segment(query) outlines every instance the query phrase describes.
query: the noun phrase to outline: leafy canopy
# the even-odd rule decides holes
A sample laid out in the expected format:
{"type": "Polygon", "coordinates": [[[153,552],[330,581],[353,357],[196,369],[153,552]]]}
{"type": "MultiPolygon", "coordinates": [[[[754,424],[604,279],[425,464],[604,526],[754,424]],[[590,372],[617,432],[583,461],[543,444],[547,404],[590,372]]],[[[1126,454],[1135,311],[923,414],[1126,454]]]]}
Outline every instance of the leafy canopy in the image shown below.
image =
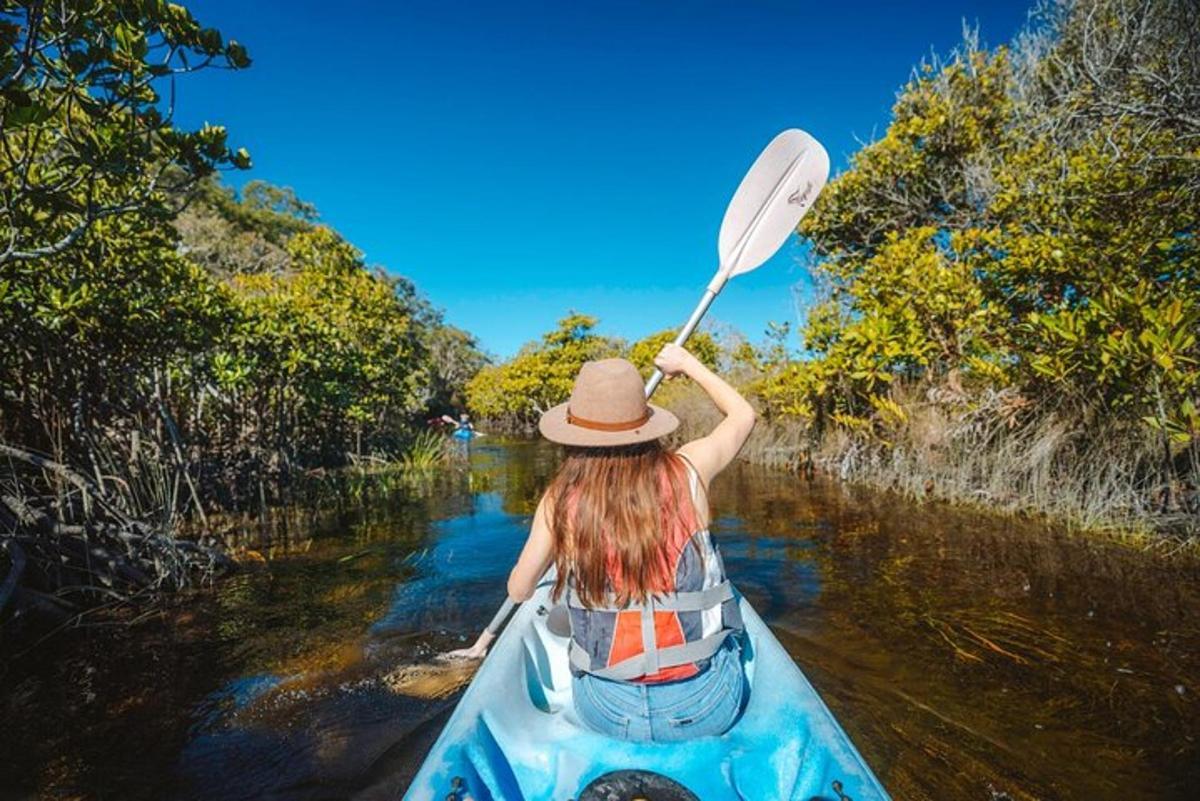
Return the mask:
{"type": "Polygon", "coordinates": [[[1183,56],[1200,46],[1200,11],[1183,0],[1138,5],[1120,0],[1089,0],[1055,6],[1011,49],[981,50],[971,38],[947,63],[925,64],[899,94],[886,135],[855,155],[848,170],[831,183],[799,230],[815,245],[814,272],[824,298],[809,310],[802,335],[811,360],[780,366],[761,385],[770,411],[858,429],[888,422],[890,387],[899,379],[949,386],[956,392],[1004,389],[1021,394],[1030,408],[1066,408],[1147,423],[1181,445],[1200,438],[1197,395],[1200,390],[1200,256],[1196,242],[1200,181],[1200,60],[1183,56]]]}
{"type": "Polygon", "coordinates": [[[467,405],[478,415],[490,418],[503,418],[523,423],[533,422],[544,411],[568,398],[576,375],[584,362],[621,355],[621,342],[593,333],[598,320],[590,316],[573,312],[558,321],[557,327],[543,336],[540,341],[526,344],[515,357],[500,365],[484,367],[466,386],[467,405]]]}
{"type": "Polygon", "coordinates": [[[176,128],[173,120],[176,77],[207,68],[245,69],[251,62],[243,45],[201,25],[185,7],[160,0],[104,0],[48,3],[37,0],[8,0],[0,5],[0,225],[10,233],[0,244],[0,264],[52,256],[71,246],[99,219],[136,213],[171,217],[186,186],[222,167],[246,168],[251,164],[248,152],[230,147],[225,128],[208,124],[191,131],[176,128]]]}

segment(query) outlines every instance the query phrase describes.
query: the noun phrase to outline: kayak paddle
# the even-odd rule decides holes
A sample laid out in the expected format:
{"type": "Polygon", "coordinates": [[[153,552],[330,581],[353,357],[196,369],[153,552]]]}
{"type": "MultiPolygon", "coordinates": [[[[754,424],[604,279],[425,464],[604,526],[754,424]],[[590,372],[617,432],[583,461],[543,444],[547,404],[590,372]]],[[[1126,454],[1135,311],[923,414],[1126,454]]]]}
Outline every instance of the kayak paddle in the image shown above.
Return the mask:
{"type": "MultiPolygon", "coordinates": [[[[739,185],[726,210],[718,237],[719,267],[692,314],[673,343],[682,346],[693,332],[717,296],[731,278],[753,271],[776,253],[813,203],[827,181],[830,163],[824,147],[809,134],[799,129],[788,129],[776,136],[757,158],[739,185]]],[[[646,396],[650,398],[664,377],[657,368],[645,387],[646,396]]]]}

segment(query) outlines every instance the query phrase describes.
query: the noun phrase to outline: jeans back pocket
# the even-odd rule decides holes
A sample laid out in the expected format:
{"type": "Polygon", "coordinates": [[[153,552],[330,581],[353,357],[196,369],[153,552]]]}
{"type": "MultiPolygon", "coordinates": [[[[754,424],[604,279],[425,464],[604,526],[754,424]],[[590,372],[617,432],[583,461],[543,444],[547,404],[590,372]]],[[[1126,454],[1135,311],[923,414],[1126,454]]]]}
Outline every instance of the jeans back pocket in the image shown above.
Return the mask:
{"type": "Polygon", "coordinates": [[[584,676],[577,679],[574,685],[577,710],[587,725],[600,733],[620,739],[628,739],[631,719],[618,704],[614,704],[594,683],[599,680],[584,676]]]}

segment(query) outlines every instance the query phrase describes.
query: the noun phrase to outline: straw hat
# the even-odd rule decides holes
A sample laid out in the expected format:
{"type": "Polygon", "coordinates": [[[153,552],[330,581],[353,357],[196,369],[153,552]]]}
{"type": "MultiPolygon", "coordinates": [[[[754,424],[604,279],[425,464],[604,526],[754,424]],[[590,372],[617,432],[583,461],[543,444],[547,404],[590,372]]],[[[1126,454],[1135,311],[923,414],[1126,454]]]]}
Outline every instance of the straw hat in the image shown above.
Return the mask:
{"type": "Polygon", "coordinates": [[[678,419],[670,411],[647,403],[641,378],[636,368],[628,360],[614,358],[585,362],[576,378],[570,400],[546,411],[539,420],[539,430],[549,440],[565,445],[587,447],[612,447],[649,441],[670,433],[678,426],[678,419]]]}

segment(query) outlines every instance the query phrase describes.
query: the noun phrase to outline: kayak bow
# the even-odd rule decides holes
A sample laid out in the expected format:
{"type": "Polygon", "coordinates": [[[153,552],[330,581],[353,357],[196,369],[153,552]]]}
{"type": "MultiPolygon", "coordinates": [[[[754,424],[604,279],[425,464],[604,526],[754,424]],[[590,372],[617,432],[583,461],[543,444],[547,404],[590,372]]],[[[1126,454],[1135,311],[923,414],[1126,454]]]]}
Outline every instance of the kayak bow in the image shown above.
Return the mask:
{"type": "MultiPolygon", "coordinates": [[[[636,743],[617,740],[587,729],[574,712],[566,639],[547,628],[552,581],[544,579],[531,599],[520,608],[480,668],[430,752],[404,798],[408,801],[549,801],[594,797],[585,788],[604,783],[609,775],[638,769],[660,775],[666,785],[681,786],[702,801],[888,801],[889,797],[809,682],[747,601],[737,594],[747,634],[743,657],[750,686],[749,701],[739,721],[724,735],[673,743],[636,743]]],[[[684,797],[643,791],[629,796],[650,799],[684,797]]],[[[605,792],[596,798],[625,798],[605,792]]]]}

